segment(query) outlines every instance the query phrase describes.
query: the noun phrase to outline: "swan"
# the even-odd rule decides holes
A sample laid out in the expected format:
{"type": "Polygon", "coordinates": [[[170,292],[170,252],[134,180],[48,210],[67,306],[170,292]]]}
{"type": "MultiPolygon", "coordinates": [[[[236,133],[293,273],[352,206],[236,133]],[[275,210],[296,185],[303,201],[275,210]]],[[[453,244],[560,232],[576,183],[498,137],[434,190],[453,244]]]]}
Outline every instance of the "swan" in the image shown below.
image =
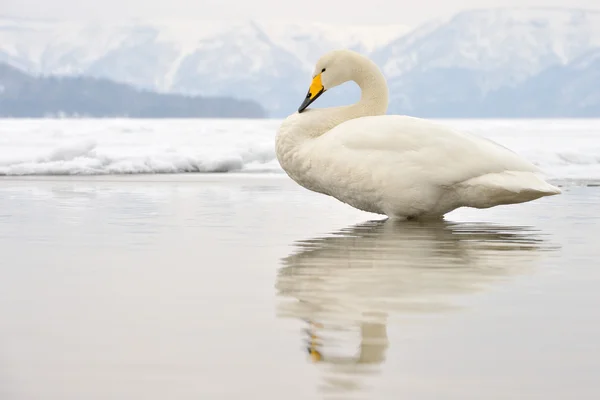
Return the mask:
{"type": "Polygon", "coordinates": [[[276,133],[275,148],[277,159],[285,173],[295,182],[308,190],[330,196],[359,210],[388,216],[393,219],[414,219],[443,218],[444,214],[461,207],[484,208],[531,201],[542,197],[560,194],[561,190],[542,179],[538,168],[512,151],[486,138],[452,129],[424,119],[400,115],[386,115],[388,104],[388,90],[386,80],[377,65],[365,56],[351,50],[335,50],[325,54],[317,61],[308,92],[298,111],[284,119],[276,133]],[[346,106],[316,109],[307,107],[327,91],[348,81],[354,81],[362,90],[358,103],[346,106]]]}

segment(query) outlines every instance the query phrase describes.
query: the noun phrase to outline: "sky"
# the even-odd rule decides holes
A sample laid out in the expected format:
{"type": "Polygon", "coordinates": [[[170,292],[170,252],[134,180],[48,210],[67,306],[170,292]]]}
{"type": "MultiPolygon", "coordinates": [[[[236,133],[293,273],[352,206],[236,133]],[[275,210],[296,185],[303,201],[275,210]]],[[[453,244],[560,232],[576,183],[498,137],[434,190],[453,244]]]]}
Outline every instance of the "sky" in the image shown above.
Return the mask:
{"type": "Polygon", "coordinates": [[[414,0],[315,0],[120,0],[0,0],[0,15],[36,18],[54,18],[74,20],[139,18],[146,19],[178,18],[204,20],[243,20],[247,19],[304,21],[358,24],[403,24],[413,27],[432,18],[447,16],[466,9],[501,7],[554,7],[600,9],[599,0],[414,0]]]}

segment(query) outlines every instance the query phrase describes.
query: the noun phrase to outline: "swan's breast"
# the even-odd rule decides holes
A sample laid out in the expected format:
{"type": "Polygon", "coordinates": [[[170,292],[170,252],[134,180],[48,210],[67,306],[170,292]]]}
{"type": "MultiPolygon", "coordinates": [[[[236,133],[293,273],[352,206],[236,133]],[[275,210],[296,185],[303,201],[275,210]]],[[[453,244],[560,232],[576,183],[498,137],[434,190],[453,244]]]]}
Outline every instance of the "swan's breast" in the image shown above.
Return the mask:
{"type": "Polygon", "coordinates": [[[277,133],[275,143],[276,156],[282,168],[290,178],[300,185],[310,190],[322,193],[325,193],[322,189],[312,177],[311,171],[313,166],[313,158],[312,149],[314,146],[314,138],[310,136],[311,130],[310,125],[305,118],[300,118],[300,114],[292,114],[283,121],[277,133]]]}
{"type": "MultiPolygon", "coordinates": [[[[424,203],[419,199],[423,194],[422,186],[405,174],[406,170],[412,170],[411,166],[406,164],[394,151],[365,148],[352,148],[342,139],[359,133],[346,130],[335,129],[314,137],[315,131],[309,118],[298,118],[296,113],[283,121],[276,138],[276,152],[279,163],[290,178],[307,189],[332,196],[341,201],[364,211],[385,214],[396,208],[398,201],[404,204],[407,213],[419,212],[415,208],[424,203]]],[[[361,137],[370,134],[361,130],[361,137]]]]}

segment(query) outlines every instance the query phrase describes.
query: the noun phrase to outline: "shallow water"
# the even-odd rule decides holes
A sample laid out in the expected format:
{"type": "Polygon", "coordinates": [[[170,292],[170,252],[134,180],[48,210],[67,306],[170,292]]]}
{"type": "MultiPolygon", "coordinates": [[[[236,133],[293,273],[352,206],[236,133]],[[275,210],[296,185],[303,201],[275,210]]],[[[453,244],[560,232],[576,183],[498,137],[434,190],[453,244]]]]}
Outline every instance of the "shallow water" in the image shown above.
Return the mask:
{"type": "Polygon", "coordinates": [[[600,395],[600,351],[596,343],[600,333],[600,274],[596,238],[600,236],[600,188],[567,186],[563,194],[526,204],[482,210],[461,209],[451,213],[443,223],[391,223],[300,188],[281,175],[185,175],[3,179],[0,183],[0,318],[0,398],[9,400],[40,399],[233,399],[248,398],[277,399],[361,398],[376,399],[597,399],[600,395]]]}

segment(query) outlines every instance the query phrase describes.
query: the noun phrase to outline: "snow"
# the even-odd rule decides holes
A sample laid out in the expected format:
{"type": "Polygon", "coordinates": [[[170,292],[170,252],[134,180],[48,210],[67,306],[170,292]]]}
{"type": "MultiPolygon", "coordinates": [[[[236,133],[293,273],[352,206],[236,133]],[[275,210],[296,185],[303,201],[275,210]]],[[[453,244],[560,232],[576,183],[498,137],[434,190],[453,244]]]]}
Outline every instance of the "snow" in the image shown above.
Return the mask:
{"type": "Polygon", "coordinates": [[[238,121],[218,120],[196,121],[178,120],[162,121],[140,120],[79,120],[5,120],[0,129],[0,175],[81,175],[159,173],[247,171],[280,171],[273,151],[274,129],[277,124],[271,121],[238,121]]]}
{"type": "Polygon", "coordinates": [[[600,65],[600,47],[587,53],[573,61],[570,65],[570,67],[578,70],[582,70],[593,67],[595,63],[600,65]]]}
{"type": "MultiPolygon", "coordinates": [[[[0,126],[0,175],[81,175],[213,172],[283,173],[277,161],[274,151],[275,133],[281,121],[277,120],[97,120],[90,119],[61,120],[5,120],[0,126]]],[[[509,148],[538,165],[553,179],[599,180],[600,176],[600,120],[450,120],[440,122],[453,127],[485,136],[509,148]]]]}

